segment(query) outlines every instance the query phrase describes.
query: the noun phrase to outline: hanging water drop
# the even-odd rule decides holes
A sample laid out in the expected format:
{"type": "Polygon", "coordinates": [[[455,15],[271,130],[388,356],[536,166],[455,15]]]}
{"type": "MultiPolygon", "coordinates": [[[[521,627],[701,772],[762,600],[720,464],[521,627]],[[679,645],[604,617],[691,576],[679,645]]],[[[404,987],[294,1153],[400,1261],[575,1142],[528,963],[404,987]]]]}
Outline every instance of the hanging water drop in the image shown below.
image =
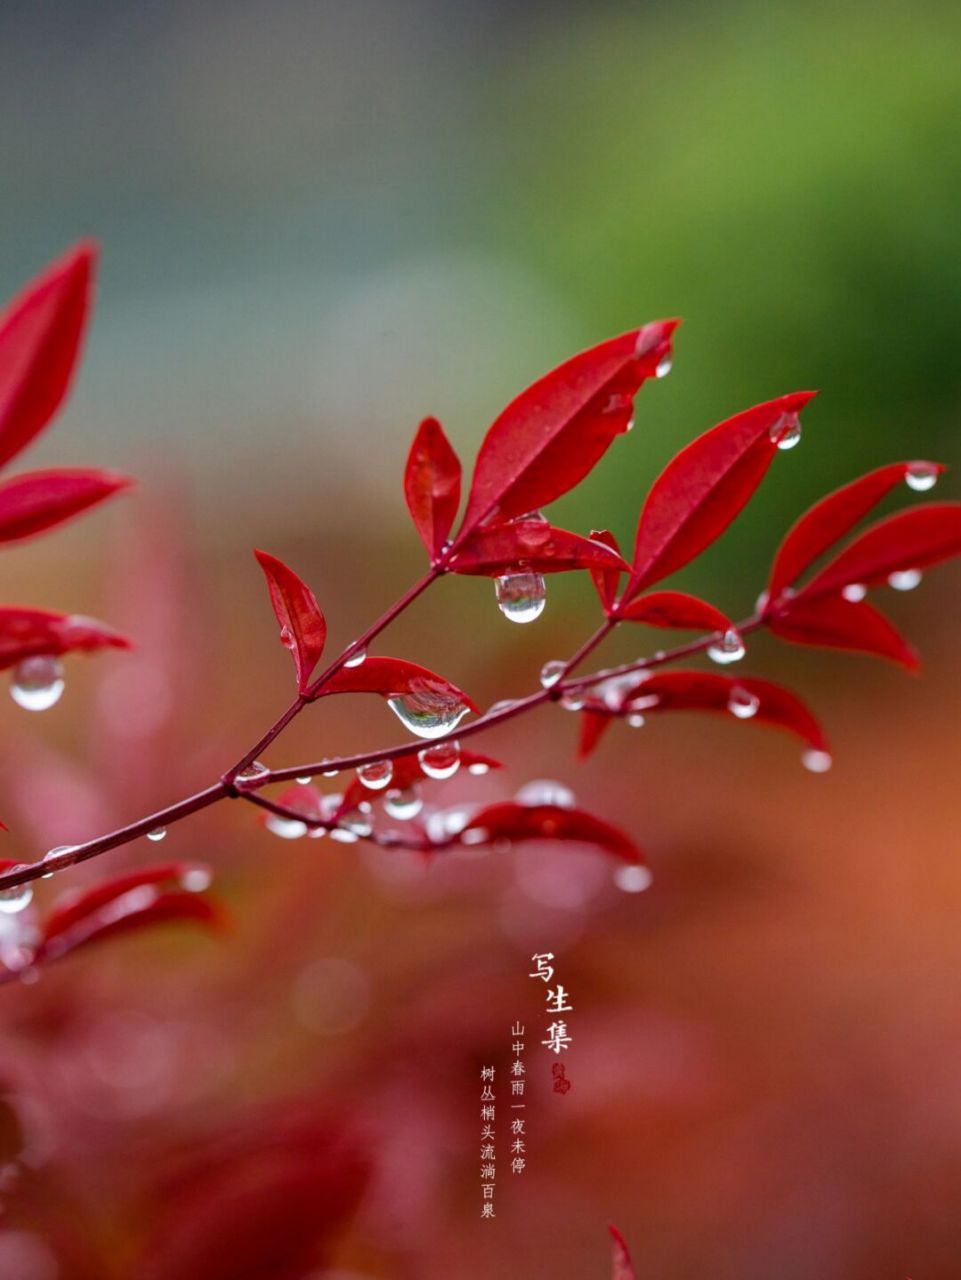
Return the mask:
{"type": "Polygon", "coordinates": [[[614,874],[614,881],[617,887],[624,892],[635,893],[644,891],[651,885],[653,878],[652,874],[648,868],[637,865],[628,865],[617,869],[614,874]]]}
{"type": "Polygon", "coordinates": [[[749,690],[736,686],[731,690],[728,700],[727,706],[730,713],[739,719],[750,719],[756,715],[760,707],[760,698],[749,690]]]}
{"type": "Polygon", "coordinates": [[[517,803],[529,807],[537,807],[545,805],[551,805],[563,808],[574,808],[577,798],[572,790],[558,781],[543,779],[527,782],[516,792],[515,799],[517,803]]]}
{"type": "Polygon", "coordinates": [[[490,765],[483,761],[475,761],[468,766],[468,774],[475,776],[482,776],[487,774],[490,770],[490,765]]]}
{"type": "MultiPolygon", "coordinates": [[[[74,851],[75,846],[56,846],[47,851],[42,860],[45,863],[49,863],[53,865],[54,869],[61,869],[72,864],[65,856],[74,851]]],[[[46,879],[52,878],[55,870],[51,870],[43,874],[41,878],[46,879]]]]}
{"type": "Polygon", "coordinates": [[[414,788],[389,790],[384,800],[384,809],[392,817],[402,820],[408,820],[416,817],[422,807],[422,800],[414,788]]]}
{"type": "Polygon", "coordinates": [[[714,662],[723,665],[729,664],[740,660],[744,657],[746,650],[739,632],[733,628],[725,631],[718,641],[708,647],[707,654],[714,662]]]}
{"type": "Polygon", "coordinates": [[[920,569],[913,568],[891,573],[887,580],[889,586],[898,591],[908,591],[917,587],[922,580],[922,573],[920,569]]]}
{"type": "Polygon", "coordinates": [[[540,683],[544,689],[548,689],[554,686],[560,678],[567,664],[564,660],[549,660],[543,666],[540,673],[540,683]]]}
{"type": "MultiPolygon", "coordinates": [[[[0,912],[7,914],[15,914],[25,909],[31,902],[33,895],[33,884],[27,883],[5,889],[0,891],[0,912]]],[[[7,869],[11,871],[17,871],[22,869],[22,864],[7,869]]]]}
{"type": "Polygon", "coordinates": [[[495,590],[498,606],[504,616],[513,622],[522,624],[531,622],[540,616],[546,604],[546,584],[543,576],[537,573],[523,572],[499,577],[495,580],[495,590]]]}
{"type": "Polygon", "coordinates": [[[808,747],[802,754],[802,763],[805,768],[814,773],[825,773],[832,767],[833,759],[829,752],[808,747]]]}
{"type": "Polygon", "coordinates": [[[153,842],[160,842],[167,836],[167,829],[164,827],[157,827],[147,833],[147,839],[153,842]]]}
{"type": "Polygon", "coordinates": [[[254,761],[247,766],[237,774],[234,780],[235,785],[242,788],[266,777],[269,773],[269,769],[259,761],[254,761]]]}
{"type": "Polygon", "coordinates": [[[23,709],[38,712],[47,710],[58,702],[64,690],[65,685],[63,665],[58,657],[50,655],[40,655],[24,659],[15,666],[12,673],[10,691],[12,699],[23,709]]]}
{"type": "Polygon", "coordinates": [[[330,837],[336,841],[344,843],[356,843],[359,836],[352,831],[339,826],[330,830],[330,837]]]}
{"type": "Polygon", "coordinates": [[[937,484],[939,469],[934,463],[919,461],[908,465],[905,474],[905,483],[912,491],[923,492],[931,490],[937,484]]]}
{"type": "Polygon", "coordinates": [[[418,759],[421,769],[426,776],[432,779],[441,780],[451,777],[456,773],[460,765],[460,750],[459,743],[455,741],[446,741],[426,748],[418,753],[418,759]]]}
{"type": "Polygon", "coordinates": [[[793,448],[800,442],[802,431],[800,419],[798,413],[785,413],[780,415],[778,419],[770,428],[769,435],[772,442],[781,450],[788,450],[793,448]]]}
{"type": "Polygon", "coordinates": [[[343,815],[340,819],[340,826],[358,837],[366,837],[371,834],[373,827],[371,819],[359,809],[343,815]]]}
{"type": "Polygon", "coordinates": [[[628,715],[626,721],[629,727],[637,729],[643,727],[645,723],[644,716],[636,712],[628,715]]]}
{"type": "Polygon", "coordinates": [[[864,600],[867,594],[868,589],[866,585],[862,583],[851,583],[842,588],[841,595],[847,602],[858,603],[864,600]]]}
{"type": "Polygon", "coordinates": [[[441,737],[453,729],[469,709],[449,687],[437,681],[419,678],[412,682],[410,692],[388,699],[388,704],[408,730],[419,737],[429,739],[441,737]]]}
{"type": "Polygon", "coordinates": [[[572,711],[579,711],[583,709],[586,700],[586,696],[583,690],[578,689],[576,690],[568,690],[563,693],[560,699],[560,704],[565,710],[572,711]]]}
{"type": "Polygon", "coordinates": [[[208,867],[199,864],[188,868],[179,876],[179,884],[186,891],[196,893],[202,892],[209,888],[213,879],[211,871],[208,867]]]}
{"type": "Polygon", "coordinates": [[[477,845],[486,843],[490,838],[490,833],[484,828],[477,827],[466,830],[461,834],[460,838],[462,845],[477,845]]]}
{"type": "Polygon", "coordinates": [[[359,766],[357,770],[357,777],[364,786],[372,790],[380,790],[388,786],[393,776],[393,765],[391,759],[375,761],[359,766]]]}
{"type": "Polygon", "coordinates": [[[666,377],[671,372],[673,365],[673,357],[669,350],[658,362],[655,369],[655,377],[659,379],[666,377]]]}
{"type": "Polygon", "coordinates": [[[304,786],[310,785],[312,781],[312,775],[303,775],[295,778],[295,782],[299,785],[304,786]]]}
{"type": "Polygon", "coordinates": [[[357,650],[344,662],[344,666],[350,668],[354,668],[363,664],[367,657],[367,651],[365,647],[362,647],[357,650]]]}
{"type": "Polygon", "coordinates": [[[267,818],[265,824],[268,830],[273,834],[284,839],[295,839],[303,837],[307,831],[307,825],[303,821],[286,817],[282,815],[271,813],[267,818]]]}

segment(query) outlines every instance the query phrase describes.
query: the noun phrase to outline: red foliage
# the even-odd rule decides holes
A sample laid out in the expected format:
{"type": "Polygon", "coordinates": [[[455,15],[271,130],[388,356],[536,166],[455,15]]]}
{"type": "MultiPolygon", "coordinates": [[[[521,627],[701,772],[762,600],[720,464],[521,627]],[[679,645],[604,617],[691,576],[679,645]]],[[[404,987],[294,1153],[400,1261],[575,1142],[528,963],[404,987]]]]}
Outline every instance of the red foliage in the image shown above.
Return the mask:
{"type": "Polygon", "coordinates": [[[272,605],[281,629],[281,641],[291,652],[294,661],[299,693],[304,693],[309,684],[310,677],[323,652],[326,640],[326,622],[313,593],[294,571],[277,558],[263,551],[256,551],[255,555],[265,575],[272,605]]]}

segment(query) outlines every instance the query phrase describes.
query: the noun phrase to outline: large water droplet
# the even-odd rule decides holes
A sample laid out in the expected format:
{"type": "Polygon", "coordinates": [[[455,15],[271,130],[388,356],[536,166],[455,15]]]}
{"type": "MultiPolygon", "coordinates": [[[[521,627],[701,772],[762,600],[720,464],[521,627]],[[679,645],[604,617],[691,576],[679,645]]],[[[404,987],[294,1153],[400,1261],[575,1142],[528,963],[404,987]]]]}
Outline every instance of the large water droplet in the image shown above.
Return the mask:
{"type": "Polygon", "coordinates": [[[384,800],[384,809],[390,816],[402,820],[408,820],[414,818],[420,811],[422,807],[422,800],[414,788],[389,790],[384,800]]]}
{"type": "Polygon", "coordinates": [[[495,581],[495,591],[498,605],[503,615],[511,621],[517,623],[529,623],[539,617],[543,611],[546,603],[546,584],[543,576],[536,573],[522,572],[499,577],[495,581]]]}
{"type": "Polygon", "coordinates": [[[842,588],[841,595],[847,602],[858,603],[864,600],[867,594],[868,589],[866,585],[862,583],[851,583],[842,588]]]}
{"type": "Polygon", "coordinates": [[[644,891],[651,885],[653,878],[652,874],[648,868],[637,865],[629,865],[617,868],[614,874],[614,881],[617,887],[625,892],[636,893],[644,891]]]}
{"type": "Polygon", "coordinates": [[[746,650],[739,632],[732,628],[723,633],[717,642],[708,647],[707,652],[708,656],[716,663],[724,665],[738,661],[744,657],[746,650]]]}
{"type": "Polygon", "coordinates": [[[931,490],[937,483],[939,472],[937,466],[929,462],[920,461],[909,464],[905,473],[905,483],[911,489],[917,492],[923,492],[931,490]]]}
{"type": "Polygon", "coordinates": [[[234,781],[236,786],[242,788],[251,784],[263,778],[269,773],[269,769],[259,761],[254,761],[237,774],[234,781]]]}
{"type": "Polygon", "coordinates": [[[469,709],[446,685],[424,678],[417,678],[412,683],[411,690],[407,693],[390,698],[388,704],[408,730],[419,737],[429,739],[443,736],[455,727],[469,709]]]}
{"type": "Polygon", "coordinates": [[[267,817],[265,825],[270,832],[284,839],[295,839],[303,837],[307,832],[307,824],[300,820],[285,817],[281,815],[272,813],[267,817]]]}
{"type": "Polygon", "coordinates": [[[572,790],[558,781],[543,779],[527,782],[516,792],[515,799],[519,804],[530,807],[552,805],[563,808],[574,808],[577,798],[572,790]]]}
{"type": "Polygon", "coordinates": [[[771,441],[781,450],[788,450],[793,448],[800,442],[802,431],[800,419],[798,413],[785,413],[780,415],[778,419],[772,426],[769,433],[771,441]]]}
{"type": "Polygon", "coordinates": [[[364,646],[354,652],[349,659],[344,662],[344,666],[350,668],[358,667],[363,664],[367,657],[367,651],[364,646]]]}
{"type": "Polygon", "coordinates": [[[49,709],[60,699],[65,687],[63,665],[57,656],[42,655],[24,659],[13,668],[10,690],[11,697],[22,708],[37,712],[49,709]]]}
{"type": "Polygon", "coordinates": [[[153,842],[160,842],[167,836],[167,829],[164,827],[157,827],[147,833],[147,839],[153,842]]]}
{"type": "Polygon", "coordinates": [[[921,570],[913,568],[891,573],[887,580],[889,586],[898,591],[908,591],[917,587],[923,579],[921,570]]]}
{"type": "Polygon", "coordinates": [[[814,773],[825,773],[832,767],[833,759],[830,753],[818,749],[808,748],[802,754],[802,763],[805,768],[814,773]]]}
{"type": "MultiPolygon", "coordinates": [[[[7,914],[15,914],[25,909],[31,902],[33,895],[33,888],[31,882],[0,891],[0,912],[7,914]]],[[[11,871],[22,870],[22,864],[8,869],[11,871]]]]}
{"type": "Polygon", "coordinates": [[[670,351],[660,358],[655,370],[655,374],[656,378],[660,379],[667,376],[671,372],[673,365],[673,358],[670,351]]]}
{"type": "Polygon", "coordinates": [[[543,666],[540,673],[540,682],[543,688],[548,689],[555,685],[560,678],[567,664],[564,660],[549,660],[543,666]]]}
{"type": "Polygon", "coordinates": [[[358,767],[357,776],[363,785],[372,790],[380,790],[388,786],[393,776],[393,765],[390,759],[373,761],[358,767]]]}
{"type": "Polygon", "coordinates": [[[730,693],[727,705],[731,714],[740,719],[750,719],[756,715],[760,707],[760,698],[748,690],[735,686],[730,693]]]}
{"type": "Polygon", "coordinates": [[[418,753],[418,761],[423,772],[427,777],[437,780],[442,780],[453,776],[457,771],[460,765],[460,747],[456,741],[446,741],[424,749],[418,753]]]}
{"type": "Polygon", "coordinates": [[[566,710],[573,711],[579,711],[583,709],[586,699],[586,692],[582,689],[571,689],[564,692],[560,699],[560,706],[566,710]]]}

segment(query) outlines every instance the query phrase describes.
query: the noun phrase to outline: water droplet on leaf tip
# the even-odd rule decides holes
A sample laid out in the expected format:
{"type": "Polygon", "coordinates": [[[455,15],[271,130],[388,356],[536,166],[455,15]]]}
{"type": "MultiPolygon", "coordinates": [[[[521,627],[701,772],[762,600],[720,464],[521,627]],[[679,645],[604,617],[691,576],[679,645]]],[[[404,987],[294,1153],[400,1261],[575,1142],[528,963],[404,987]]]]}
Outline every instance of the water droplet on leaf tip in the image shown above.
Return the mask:
{"type": "Polygon", "coordinates": [[[802,754],[802,763],[805,768],[814,773],[825,773],[832,767],[833,759],[829,753],[822,750],[808,748],[802,754]]]}
{"type": "Polygon", "coordinates": [[[908,591],[917,587],[922,582],[922,571],[913,568],[891,573],[887,580],[889,586],[898,591],[908,591]]]}
{"type": "Polygon", "coordinates": [[[665,377],[671,372],[673,365],[672,352],[668,352],[662,356],[657,365],[655,371],[655,376],[659,379],[665,377]]]}
{"type": "Polygon", "coordinates": [[[799,443],[802,433],[800,418],[797,413],[783,413],[771,427],[769,433],[771,441],[782,451],[792,449],[799,443]]]}
{"type": "Polygon", "coordinates": [[[10,694],[17,705],[26,710],[37,712],[47,710],[57,703],[62,695],[65,685],[63,664],[58,657],[47,655],[40,655],[24,659],[14,667],[11,677],[10,694]]]}
{"type": "Polygon", "coordinates": [[[344,663],[344,667],[354,668],[363,664],[367,657],[367,651],[365,646],[355,651],[344,663]]]}
{"type": "Polygon", "coordinates": [[[384,799],[384,809],[392,817],[402,820],[408,820],[416,817],[422,807],[422,800],[414,788],[405,788],[388,791],[384,799]]]}
{"type": "Polygon", "coordinates": [[[417,688],[388,700],[388,705],[409,731],[419,737],[427,739],[442,737],[453,729],[470,709],[450,689],[437,682],[422,681],[417,688]]]}
{"type": "Polygon", "coordinates": [[[423,749],[418,754],[418,760],[422,771],[427,777],[437,780],[442,780],[453,776],[457,771],[460,765],[460,745],[455,741],[446,741],[423,749]]]}
{"type": "Polygon", "coordinates": [[[854,603],[858,603],[864,600],[867,594],[868,589],[866,585],[861,583],[852,583],[847,585],[842,589],[841,594],[846,601],[854,603]]]}
{"type": "Polygon", "coordinates": [[[937,484],[939,473],[938,467],[933,463],[920,461],[909,464],[905,473],[905,483],[912,491],[923,492],[931,490],[937,484]]]}
{"type": "Polygon", "coordinates": [[[543,665],[540,675],[540,682],[543,688],[547,689],[552,687],[559,680],[567,664],[561,660],[549,660],[543,665]]]}
{"type": "Polygon", "coordinates": [[[614,874],[614,881],[617,887],[624,892],[635,893],[644,891],[651,885],[653,878],[652,874],[648,868],[640,865],[629,865],[617,868],[614,874]]]}
{"type": "Polygon", "coordinates": [[[357,767],[357,777],[366,788],[373,790],[382,790],[388,786],[393,776],[393,765],[391,760],[377,760],[357,767]]]}
{"type": "Polygon", "coordinates": [[[543,576],[537,573],[521,572],[495,578],[495,594],[500,611],[509,620],[516,623],[524,624],[532,622],[542,614],[546,603],[546,584],[543,576]]]}
{"type": "Polygon", "coordinates": [[[731,714],[740,719],[750,719],[756,715],[760,707],[760,697],[745,689],[734,686],[730,693],[727,706],[731,714]]]}

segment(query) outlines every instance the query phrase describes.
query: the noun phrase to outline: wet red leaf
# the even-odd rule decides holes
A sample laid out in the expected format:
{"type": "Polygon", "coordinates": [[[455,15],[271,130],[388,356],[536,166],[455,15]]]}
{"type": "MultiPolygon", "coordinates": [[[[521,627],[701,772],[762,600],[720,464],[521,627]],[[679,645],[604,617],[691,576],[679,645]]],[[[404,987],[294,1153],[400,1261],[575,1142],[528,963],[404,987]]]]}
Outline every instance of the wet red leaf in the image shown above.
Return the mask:
{"type": "Polygon", "coordinates": [[[636,1280],[636,1275],[627,1245],[622,1235],[613,1224],[609,1224],[608,1229],[612,1239],[612,1267],[611,1280],[636,1280]]]}
{"type": "MultiPolygon", "coordinates": [[[[598,569],[591,569],[592,580],[605,613],[609,612],[617,593],[621,574],[618,570],[598,569]]],[[[599,542],[608,547],[620,557],[621,551],[618,541],[613,533],[607,530],[592,530],[590,535],[593,542],[599,542]]]]}
{"type": "MultiPolygon", "coordinates": [[[[154,893],[143,905],[131,905],[127,910],[121,900],[117,902],[117,914],[100,922],[89,920],[72,932],[61,939],[65,944],[62,954],[72,952],[89,943],[127,932],[167,923],[198,923],[216,931],[224,928],[226,919],[221,908],[210,900],[194,893],[179,891],[154,893]]],[[[37,958],[43,960],[42,951],[37,958]]]]}
{"type": "Polygon", "coordinates": [[[618,616],[623,620],[639,622],[654,627],[685,630],[726,631],[733,626],[729,618],[707,602],[685,593],[673,591],[661,591],[635,598],[618,616]]]}
{"type": "Polygon", "coordinates": [[[476,713],[478,709],[473,701],[455,685],[425,668],[409,661],[387,657],[368,657],[360,664],[354,667],[342,666],[320,690],[319,696],[344,693],[373,693],[388,698],[404,694],[421,695],[428,699],[455,698],[476,713]]]}
{"type": "Polygon", "coordinates": [[[782,607],[766,619],[771,632],[783,639],[800,644],[856,651],[888,659],[911,670],[917,670],[920,665],[918,655],[887,618],[865,601],[848,601],[838,594],[807,600],[803,596],[783,602],[782,607]]]}
{"type": "Polygon", "coordinates": [[[609,546],[554,527],[542,520],[520,520],[505,524],[483,527],[469,537],[457,553],[450,566],[453,573],[498,576],[511,571],[545,573],[560,572],[586,568],[604,570],[627,570],[628,566],[609,546]]]}
{"type": "Polygon", "coordinates": [[[613,718],[608,712],[602,712],[590,707],[585,707],[580,716],[580,721],[577,754],[578,758],[585,759],[595,750],[604,735],[612,724],[613,718]]]}
{"type": "Polygon", "coordinates": [[[312,673],[323,652],[326,639],[326,621],[313,593],[294,571],[272,554],[257,550],[255,555],[265,575],[272,605],[281,629],[281,641],[291,652],[295,667],[299,693],[306,691],[312,673]]]}
{"type": "Polygon", "coordinates": [[[104,471],[91,469],[63,469],[28,473],[0,483],[0,542],[9,542],[31,537],[65,522],[129,486],[132,482],[128,478],[104,471]]]}
{"type": "Polygon", "coordinates": [[[644,381],[655,374],[658,363],[670,353],[672,336],[677,320],[651,323],[578,354],[544,376],[514,399],[492,424],[480,448],[460,537],[495,515],[501,520],[529,512],[553,501],[581,481],[604,454],[615,437],[628,429],[633,413],[632,399],[644,381]]]}
{"type": "Polygon", "coordinates": [[[591,845],[631,863],[644,863],[643,854],[630,838],[617,828],[585,811],[548,804],[528,806],[515,802],[501,802],[484,808],[475,814],[458,835],[462,843],[465,832],[485,832],[484,844],[503,840],[517,842],[531,839],[574,842],[591,845]]]}
{"type": "Polygon", "coordinates": [[[42,934],[45,943],[99,914],[118,899],[138,888],[172,882],[179,884],[189,874],[198,870],[197,865],[185,862],[173,862],[150,867],[143,868],[102,881],[85,890],[64,895],[51,911],[44,924],[42,934]]]}
{"type": "Polygon", "coordinates": [[[428,417],[421,423],[410,450],[406,465],[404,481],[405,498],[416,528],[432,560],[436,559],[448,536],[459,507],[461,490],[461,465],[440,424],[435,418],[428,417]]]}
{"type": "Polygon", "coordinates": [[[38,609],[9,606],[0,608],[0,669],[8,668],[28,657],[44,655],[62,655],[72,651],[94,651],[107,647],[130,648],[130,641],[100,622],[80,615],[66,615],[38,609]]]}
{"type": "Polygon", "coordinates": [[[95,249],[91,243],[82,243],[51,265],[16,297],[0,319],[0,467],[23,449],[50,421],[68,390],[75,367],[89,309],[95,249]]]}
{"type": "Polygon", "coordinates": [[[640,515],[636,538],[632,572],[624,598],[629,601],[643,588],[680,569],[713,542],[727,527],[751,497],[766,472],[778,447],[772,433],[800,412],[815,393],[799,392],[753,407],[725,421],[698,437],[670,462],[653,485],[640,515]]]}

